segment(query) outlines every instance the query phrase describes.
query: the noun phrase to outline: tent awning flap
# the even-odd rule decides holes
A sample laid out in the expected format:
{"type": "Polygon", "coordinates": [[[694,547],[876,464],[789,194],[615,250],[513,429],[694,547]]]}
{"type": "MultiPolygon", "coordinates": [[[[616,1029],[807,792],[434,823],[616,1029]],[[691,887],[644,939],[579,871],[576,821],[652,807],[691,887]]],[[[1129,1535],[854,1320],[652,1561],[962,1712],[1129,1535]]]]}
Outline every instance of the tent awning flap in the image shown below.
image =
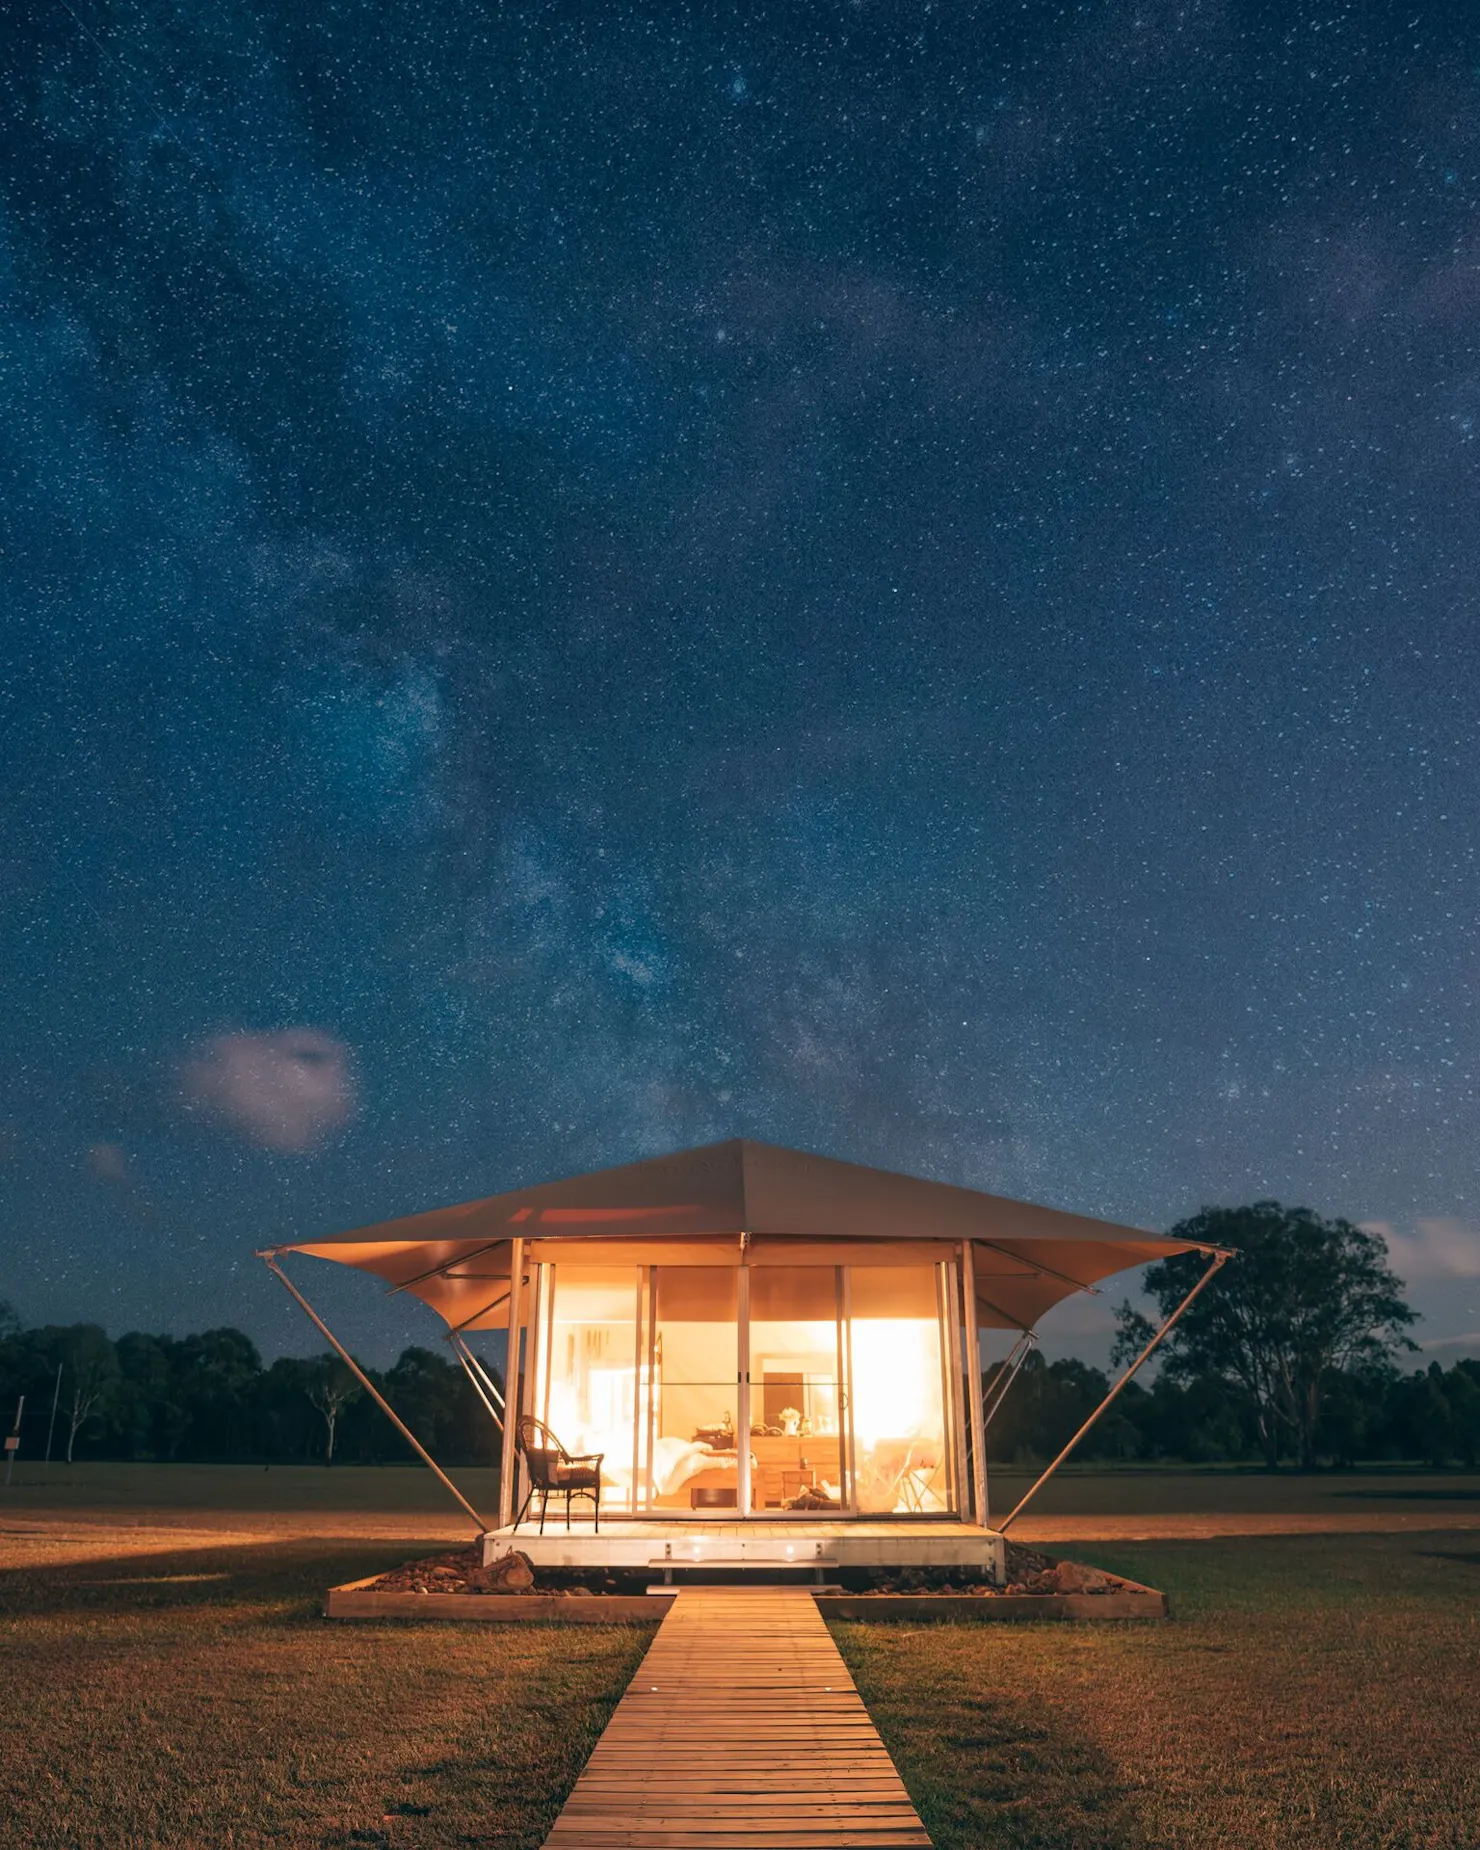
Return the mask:
{"type": "Polygon", "coordinates": [[[1191,1243],[1051,1208],[744,1140],[732,1141],[413,1215],[338,1235],[286,1243],[269,1250],[302,1253],[364,1270],[428,1303],[452,1327],[503,1327],[513,1238],[529,1242],[529,1256],[565,1257],[605,1245],[613,1262],[725,1263],[744,1241],[755,1257],[783,1262],[790,1243],[803,1242],[818,1258],[846,1250],[849,1263],[902,1261],[972,1242],[979,1316],[988,1327],[1029,1329],[1055,1304],[1117,1272],[1199,1247],[1191,1243]]]}

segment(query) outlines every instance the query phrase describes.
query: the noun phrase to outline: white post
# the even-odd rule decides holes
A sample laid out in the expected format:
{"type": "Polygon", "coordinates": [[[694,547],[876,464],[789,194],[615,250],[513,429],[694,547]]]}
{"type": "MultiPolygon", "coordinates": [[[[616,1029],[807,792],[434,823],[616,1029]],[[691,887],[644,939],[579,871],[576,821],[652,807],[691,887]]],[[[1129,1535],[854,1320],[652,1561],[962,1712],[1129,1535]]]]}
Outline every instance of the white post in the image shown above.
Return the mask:
{"type": "Polygon", "coordinates": [[[853,1367],[851,1265],[840,1267],[842,1278],[842,1333],[841,1348],[843,1377],[840,1394],[840,1435],[841,1467],[844,1477],[842,1504],[845,1512],[855,1516],[860,1514],[858,1499],[854,1418],[854,1371],[853,1367]]]}
{"type": "Polygon", "coordinates": [[[748,1264],[742,1262],[738,1269],[737,1280],[738,1297],[737,1306],[737,1519],[744,1520],[750,1513],[752,1491],[751,1446],[750,1330],[749,1326],[750,1274],[748,1264]]]}
{"type": "Polygon", "coordinates": [[[990,1427],[1027,1355],[1038,1340],[1034,1332],[1027,1331],[1022,1333],[1000,1365],[989,1401],[984,1390],[984,1427],[990,1427]]]}
{"type": "Polygon", "coordinates": [[[634,1333],[634,1393],[632,1466],[629,1495],[629,1513],[635,1517],[639,1510],[639,1476],[642,1448],[641,1444],[643,1409],[643,1384],[644,1273],[642,1265],[634,1267],[636,1277],[634,1333]]]}
{"type": "Polygon", "coordinates": [[[941,1261],[937,1266],[937,1321],[942,1340],[941,1369],[944,1419],[949,1422],[949,1446],[954,1509],[960,1517],[972,1506],[967,1435],[968,1414],[961,1318],[959,1313],[961,1268],[959,1243],[955,1261],[941,1261]]]}
{"type": "Polygon", "coordinates": [[[966,1364],[973,1457],[973,1481],[976,1523],[986,1529],[989,1521],[989,1501],[986,1462],[982,1374],[975,1288],[974,1255],[972,1241],[962,1242],[962,1275],[966,1364]]]}
{"type": "Polygon", "coordinates": [[[504,1398],[506,1414],[502,1446],[498,1521],[501,1530],[512,1526],[516,1509],[517,1423],[520,1400],[520,1356],[522,1280],[524,1240],[516,1235],[512,1241],[504,1398]]]}
{"type": "Polygon", "coordinates": [[[483,1383],[475,1369],[476,1358],[456,1334],[449,1334],[449,1341],[477,1395],[492,1419],[497,1430],[502,1433],[504,1423],[483,1383]]]}

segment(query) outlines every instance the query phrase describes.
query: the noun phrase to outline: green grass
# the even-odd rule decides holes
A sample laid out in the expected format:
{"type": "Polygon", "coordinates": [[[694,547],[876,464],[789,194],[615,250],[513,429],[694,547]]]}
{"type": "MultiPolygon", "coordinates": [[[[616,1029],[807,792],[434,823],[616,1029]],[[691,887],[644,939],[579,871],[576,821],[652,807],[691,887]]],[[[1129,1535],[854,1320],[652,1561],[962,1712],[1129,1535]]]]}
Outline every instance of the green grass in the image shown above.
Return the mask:
{"type": "MultiPolygon", "coordinates": [[[[98,1509],[177,1510],[280,1513],[353,1512],[446,1516],[451,1530],[467,1526],[464,1516],[432,1473],[423,1465],[355,1467],[101,1463],[55,1464],[46,1469],[38,1462],[21,1463],[10,1491],[0,1490],[0,1511],[81,1512],[98,1509]]],[[[452,1469],[451,1475],[471,1501],[488,1515],[497,1515],[498,1472],[487,1468],[452,1469]]]]}
{"type": "Polygon", "coordinates": [[[1084,1549],[1096,1563],[1171,1591],[1175,1618],[1169,1625],[835,1624],[834,1632],[938,1850],[1276,1850],[1473,1850],[1480,1841],[1480,1536],[1450,1533],[1151,1544],[1084,1549]]]}
{"type": "MultiPolygon", "coordinates": [[[[108,1463],[53,1464],[45,1473],[38,1461],[21,1461],[9,1492],[0,1490],[0,1511],[64,1513],[104,1509],[295,1513],[353,1512],[445,1517],[451,1534],[467,1524],[434,1475],[420,1465],[373,1467],[112,1464],[108,1463]]],[[[1301,1474],[1289,1470],[1272,1475],[1254,1467],[1170,1467],[1066,1468],[1036,1498],[1025,1520],[1056,1515],[1146,1515],[1211,1512],[1330,1513],[1347,1518],[1369,1512],[1404,1513],[1420,1518],[1425,1510],[1480,1513],[1480,1473],[1393,1467],[1301,1474]]],[[[497,1508],[497,1473],[487,1469],[454,1469],[452,1475],[477,1507],[491,1515],[497,1508]]],[[[1032,1475],[1003,1469],[992,1474],[992,1505],[1004,1514],[1032,1481],[1032,1475]]]]}
{"type": "MultiPolygon", "coordinates": [[[[324,1589],[423,1552],[443,1515],[454,1538],[461,1522],[425,1471],[102,1466],[19,1474],[10,1502],[0,1492],[0,1559],[28,1564],[0,1574],[0,1846],[80,1847],[151,1845],[338,1850],[351,1845],[539,1845],[648,1641],[644,1628],[328,1624],[319,1617],[324,1589]]],[[[1062,1549],[1171,1592],[1170,1625],[839,1624],[836,1634],[940,1850],[1478,1850],[1480,1822],[1480,1531],[1404,1533],[1074,1545],[1062,1549]]],[[[1475,1476],[1394,1472],[1305,1477],[1216,1472],[1085,1473],[1056,1488],[1075,1512],[1390,1510],[1434,1522],[1476,1514],[1475,1476]]]]}
{"type": "MultiPolygon", "coordinates": [[[[1420,1520],[1426,1510],[1480,1514],[1480,1473],[1396,1465],[1303,1473],[1286,1467],[1275,1474],[1254,1466],[1215,1466],[1196,1468],[1178,1466],[1068,1467],[1045,1485],[1024,1514],[1024,1522],[1060,1515],[1203,1514],[1207,1513],[1332,1515],[1343,1521],[1369,1513],[1406,1514],[1420,1520]]],[[[1002,1469],[991,1474],[992,1510],[1005,1516],[1038,1475],[1002,1469]]]]}
{"type": "Polygon", "coordinates": [[[0,1844],[43,1847],[270,1846],[538,1846],[648,1643],[651,1627],[329,1624],[319,1616],[325,1586],[388,1566],[407,1552],[293,1544],[197,1549],[28,1568],[0,1579],[0,1844]]]}

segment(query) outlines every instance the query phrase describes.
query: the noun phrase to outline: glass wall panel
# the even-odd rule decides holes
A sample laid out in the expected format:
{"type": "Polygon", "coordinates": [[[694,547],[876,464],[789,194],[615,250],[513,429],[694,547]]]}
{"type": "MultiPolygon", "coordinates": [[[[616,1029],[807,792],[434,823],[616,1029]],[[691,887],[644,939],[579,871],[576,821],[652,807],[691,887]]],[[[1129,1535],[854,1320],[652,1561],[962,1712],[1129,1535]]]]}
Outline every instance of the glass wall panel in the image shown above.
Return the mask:
{"type": "Polygon", "coordinates": [[[752,1498],[754,1512],[840,1510],[844,1501],[839,1382],[839,1276],[837,1267],[761,1266],[749,1270],[749,1350],[752,1498]]]}
{"type": "Polygon", "coordinates": [[[738,1353],[739,1271],[731,1266],[653,1267],[649,1338],[652,1388],[648,1398],[643,1507],[655,1511],[738,1512],[739,1462],[736,1439],[740,1414],[738,1353]]]}
{"type": "Polygon", "coordinates": [[[953,1502],[946,1438],[945,1386],[936,1267],[925,1264],[901,1266],[856,1266],[849,1268],[851,1378],[850,1395],[856,1477],[855,1497],[858,1513],[930,1514],[948,1512],[953,1502]]]}
{"type": "Polygon", "coordinates": [[[634,1266],[607,1268],[564,1263],[546,1268],[547,1279],[553,1278],[553,1297],[549,1302],[547,1345],[535,1410],[570,1453],[603,1453],[603,1505],[615,1511],[632,1505],[635,1445],[639,1436],[637,1311],[640,1270],[634,1266]]]}

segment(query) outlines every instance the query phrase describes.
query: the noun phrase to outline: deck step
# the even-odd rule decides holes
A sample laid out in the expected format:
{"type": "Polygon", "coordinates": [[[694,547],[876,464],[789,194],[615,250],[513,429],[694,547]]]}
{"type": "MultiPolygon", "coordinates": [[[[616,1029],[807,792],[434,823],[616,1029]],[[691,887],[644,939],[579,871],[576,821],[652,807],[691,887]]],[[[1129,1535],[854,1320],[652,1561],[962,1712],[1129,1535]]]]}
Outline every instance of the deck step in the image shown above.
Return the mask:
{"type": "Polygon", "coordinates": [[[815,1568],[838,1568],[841,1564],[837,1558],[819,1555],[775,1556],[753,1554],[745,1555],[720,1555],[707,1553],[701,1556],[683,1555],[652,1557],[645,1564],[650,1568],[703,1568],[718,1567],[732,1569],[792,1569],[809,1571],[815,1568]]]}

